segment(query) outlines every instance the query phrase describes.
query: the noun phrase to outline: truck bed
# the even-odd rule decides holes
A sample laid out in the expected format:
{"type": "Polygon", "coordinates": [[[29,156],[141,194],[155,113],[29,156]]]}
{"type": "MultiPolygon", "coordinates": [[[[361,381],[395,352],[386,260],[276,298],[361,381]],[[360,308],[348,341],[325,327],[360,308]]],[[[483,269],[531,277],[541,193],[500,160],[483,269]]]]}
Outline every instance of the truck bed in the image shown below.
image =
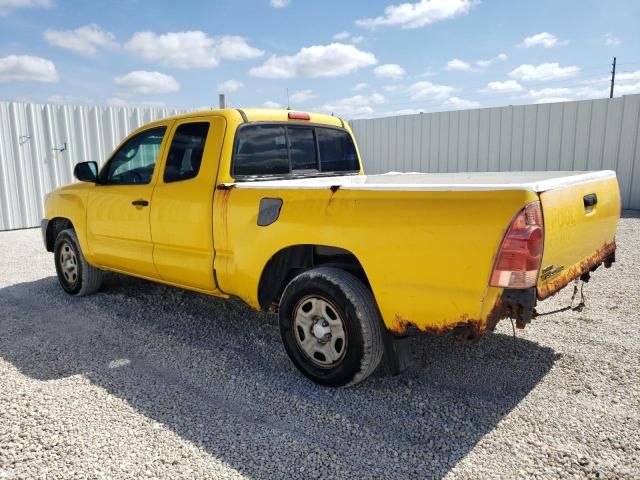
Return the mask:
{"type": "Polygon", "coordinates": [[[247,188],[310,189],[333,187],[351,190],[432,191],[514,190],[526,190],[538,193],[554,189],[600,180],[615,178],[615,171],[605,170],[606,171],[586,172],[539,171],[529,172],[475,172],[453,173],[398,173],[394,172],[372,175],[351,175],[252,181],[236,183],[234,187],[247,188]]]}
{"type": "MultiPolygon", "coordinates": [[[[492,328],[498,319],[514,314],[505,310],[502,300],[503,289],[488,286],[490,273],[504,234],[516,214],[528,203],[540,201],[544,220],[544,246],[536,288],[530,289],[539,300],[549,297],[575,279],[612,260],[615,249],[615,234],[620,205],[616,175],[613,171],[593,172],[482,172],[460,173],[391,173],[375,175],[351,175],[246,181],[224,184],[217,201],[221,212],[214,230],[228,232],[218,242],[216,250],[216,271],[223,290],[232,293],[245,291],[253,265],[265,265],[284,237],[291,244],[317,244],[340,248],[352,253],[361,263],[373,290],[387,327],[394,332],[403,333],[410,324],[424,331],[442,331],[465,323],[480,331],[492,328]],[[258,206],[264,198],[282,200],[282,208],[276,221],[265,228],[257,223],[258,206]],[[256,244],[265,250],[257,257],[256,244]],[[597,201],[588,208],[587,197],[597,201]]],[[[247,297],[246,302],[259,306],[255,299],[247,297]]]]}

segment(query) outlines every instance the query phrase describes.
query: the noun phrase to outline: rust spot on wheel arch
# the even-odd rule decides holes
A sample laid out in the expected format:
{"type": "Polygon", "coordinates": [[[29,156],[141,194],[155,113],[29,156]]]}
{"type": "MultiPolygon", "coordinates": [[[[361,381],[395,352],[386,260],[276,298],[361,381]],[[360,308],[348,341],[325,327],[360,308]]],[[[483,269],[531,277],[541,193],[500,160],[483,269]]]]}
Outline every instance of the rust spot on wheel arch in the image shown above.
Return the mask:
{"type": "Polygon", "coordinates": [[[613,241],[606,243],[591,255],[579,263],[561,272],[557,275],[540,283],[537,288],[537,299],[542,300],[554,294],[569,284],[569,283],[585,274],[595,270],[598,266],[604,262],[606,263],[616,250],[616,243],[613,241]]]}

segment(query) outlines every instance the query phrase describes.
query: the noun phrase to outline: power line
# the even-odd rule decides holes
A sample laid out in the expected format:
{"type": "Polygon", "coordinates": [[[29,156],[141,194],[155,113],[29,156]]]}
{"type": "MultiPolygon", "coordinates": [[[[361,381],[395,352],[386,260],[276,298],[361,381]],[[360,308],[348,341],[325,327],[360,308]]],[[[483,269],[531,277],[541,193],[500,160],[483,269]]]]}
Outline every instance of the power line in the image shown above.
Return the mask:
{"type": "Polygon", "coordinates": [[[616,65],[616,58],[614,55],[613,59],[611,75],[611,83],[610,94],[609,98],[613,98],[614,90],[615,79],[616,65]]]}

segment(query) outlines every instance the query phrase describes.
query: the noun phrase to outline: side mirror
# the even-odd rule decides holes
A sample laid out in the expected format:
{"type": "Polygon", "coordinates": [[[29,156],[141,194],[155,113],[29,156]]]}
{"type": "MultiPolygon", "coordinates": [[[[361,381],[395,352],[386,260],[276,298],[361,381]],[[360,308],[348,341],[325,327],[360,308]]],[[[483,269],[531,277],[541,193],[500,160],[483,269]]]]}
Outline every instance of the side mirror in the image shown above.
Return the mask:
{"type": "Polygon", "coordinates": [[[86,182],[96,182],[98,170],[96,162],[92,161],[82,162],[75,165],[74,170],[74,175],[78,180],[86,182]]]}

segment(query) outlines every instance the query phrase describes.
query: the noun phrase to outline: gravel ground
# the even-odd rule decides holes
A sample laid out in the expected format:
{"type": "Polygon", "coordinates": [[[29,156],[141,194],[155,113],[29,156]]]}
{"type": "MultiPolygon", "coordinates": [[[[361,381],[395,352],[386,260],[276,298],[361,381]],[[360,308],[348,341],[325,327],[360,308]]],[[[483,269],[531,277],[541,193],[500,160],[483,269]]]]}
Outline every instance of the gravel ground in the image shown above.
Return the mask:
{"type": "MultiPolygon", "coordinates": [[[[497,332],[470,346],[457,346],[447,337],[422,336],[411,340],[415,365],[407,372],[392,378],[382,367],[365,383],[350,389],[325,389],[308,382],[291,365],[280,342],[275,318],[255,313],[243,305],[117,275],[109,275],[101,293],[81,300],[65,295],[57,283],[51,255],[43,252],[39,230],[0,233],[0,478],[195,478],[435,478],[566,478],[640,478],[640,286],[640,212],[625,212],[618,234],[618,261],[612,270],[598,270],[586,286],[587,307],[582,313],[568,312],[540,319],[512,339],[511,324],[502,321],[497,332]]],[[[565,291],[540,306],[544,311],[567,304],[571,292],[565,291]]]]}

